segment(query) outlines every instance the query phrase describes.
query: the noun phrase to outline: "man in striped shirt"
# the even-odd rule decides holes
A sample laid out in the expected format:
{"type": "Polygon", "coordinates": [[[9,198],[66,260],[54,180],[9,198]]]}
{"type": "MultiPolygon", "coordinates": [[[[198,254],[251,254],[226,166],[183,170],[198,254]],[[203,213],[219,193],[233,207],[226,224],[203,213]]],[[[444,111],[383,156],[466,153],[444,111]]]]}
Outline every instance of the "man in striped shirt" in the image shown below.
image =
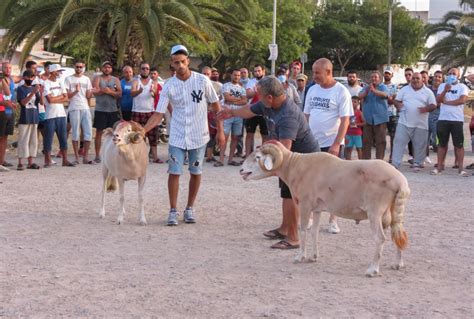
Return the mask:
{"type": "MultiPolygon", "coordinates": [[[[176,45],[171,48],[171,64],[176,72],[175,76],[168,80],[164,85],[156,111],[146,124],[144,131],[148,132],[159,124],[169,104],[172,108],[172,113],[169,146],[169,172],[168,186],[170,209],[167,225],[172,226],[178,225],[178,216],[177,203],[179,184],[179,177],[183,173],[182,169],[186,152],[189,159],[189,169],[191,176],[189,184],[188,200],[184,214],[184,223],[195,223],[193,207],[199,188],[201,180],[202,166],[207,143],[209,139],[207,116],[208,102],[215,113],[221,110],[218,97],[209,78],[201,74],[189,70],[189,52],[183,45],[176,45]]],[[[225,140],[222,121],[218,121],[217,128],[217,140],[219,144],[223,144],[225,140]]]]}

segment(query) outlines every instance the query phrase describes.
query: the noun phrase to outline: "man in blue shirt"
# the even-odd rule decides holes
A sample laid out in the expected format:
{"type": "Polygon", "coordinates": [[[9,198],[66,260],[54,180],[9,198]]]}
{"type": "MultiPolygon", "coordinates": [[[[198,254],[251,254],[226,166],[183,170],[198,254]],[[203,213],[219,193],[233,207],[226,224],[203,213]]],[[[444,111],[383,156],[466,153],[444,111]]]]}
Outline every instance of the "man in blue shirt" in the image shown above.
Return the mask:
{"type": "Polygon", "coordinates": [[[122,70],[123,77],[120,81],[121,86],[122,90],[122,95],[119,101],[122,117],[122,119],[126,121],[130,121],[131,119],[133,103],[133,98],[131,94],[133,79],[133,69],[129,66],[124,66],[122,70]]]}
{"type": "Polygon", "coordinates": [[[372,146],[375,139],[376,155],[376,159],[383,159],[385,153],[388,116],[388,103],[387,101],[389,92],[387,86],[381,83],[381,76],[379,72],[376,71],[371,73],[371,84],[364,88],[359,95],[359,98],[363,99],[363,114],[366,121],[363,134],[363,159],[370,159],[371,157],[372,146]]]}

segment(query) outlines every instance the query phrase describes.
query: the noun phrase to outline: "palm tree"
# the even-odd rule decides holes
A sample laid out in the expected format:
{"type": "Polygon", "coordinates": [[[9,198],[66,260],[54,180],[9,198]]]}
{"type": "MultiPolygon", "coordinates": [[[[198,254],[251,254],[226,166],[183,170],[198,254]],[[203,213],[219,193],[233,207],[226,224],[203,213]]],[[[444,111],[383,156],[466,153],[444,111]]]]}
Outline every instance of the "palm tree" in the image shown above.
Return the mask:
{"type": "MultiPolygon", "coordinates": [[[[470,52],[473,45],[474,13],[463,13],[459,11],[449,11],[443,18],[440,23],[426,25],[425,33],[426,38],[439,34],[444,37],[440,40],[427,51],[426,57],[426,61],[431,64],[439,63],[445,68],[474,65],[474,55],[470,52]]],[[[467,4],[473,9],[473,0],[460,1],[460,5],[467,4]]]]}
{"type": "MultiPolygon", "coordinates": [[[[242,29],[237,20],[232,13],[226,12],[217,5],[205,0],[46,0],[42,1],[34,1],[5,24],[8,31],[2,44],[3,52],[11,52],[24,42],[24,48],[22,52],[20,64],[24,62],[34,44],[45,36],[49,36],[48,49],[55,43],[69,43],[81,34],[89,33],[91,41],[89,47],[89,59],[92,50],[98,50],[102,57],[118,65],[126,64],[137,65],[143,59],[149,60],[153,57],[156,50],[166,41],[175,41],[182,39],[184,35],[190,35],[199,41],[206,42],[213,41],[219,44],[219,47],[226,48],[223,42],[224,34],[231,33],[237,37],[241,36],[242,29]]],[[[11,4],[18,0],[1,0],[0,5],[0,12],[10,12],[11,4]]],[[[245,8],[251,0],[238,0],[239,5],[245,8]]],[[[8,17],[0,16],[3,22],[8,17]]]]}

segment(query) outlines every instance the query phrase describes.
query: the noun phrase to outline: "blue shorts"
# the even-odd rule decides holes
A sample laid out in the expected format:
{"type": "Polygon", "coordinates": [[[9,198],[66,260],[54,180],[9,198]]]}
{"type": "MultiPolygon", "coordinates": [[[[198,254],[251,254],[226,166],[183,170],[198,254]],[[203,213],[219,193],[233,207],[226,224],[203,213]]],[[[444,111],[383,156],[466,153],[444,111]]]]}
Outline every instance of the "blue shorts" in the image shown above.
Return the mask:
{"type": "Polygon", "coordinates": [[[67,150],[67,122],[66,117],[56,117],[58,118],[53,118],[45,120],[44,134],[43,147],[45,152],[51,152],[52,148],[53,140],[55,132],[59,141],[60,146],[60,150],[67,150]]]}
{"type": "Polygon", "coordinates": [[[232,136],[241,136],[243,132],[243,119],[239,117],[231,117],[231,118],[224,120],[223,127],[224,125],[224,135],[228,135],[230,132],[232,136]]]}
{"type": "Polygon", "coordinates": [[[354,146],[357,148],[362,148],[362,136],[358,135],[346,135],[346,147],[349,148],[353,148],[354,146]]]}
{"type": "Polygon", "coordinates": [[[189,166],[189,170],[191,174],[196,175],[202,175],[202,168],[206,149],[206,145],[196,149],[188,150],[183,149],[170,145],[168,150],[169,154],[169,163],[168,174],[177,175],[183,175],[183,168],[186,153],[188,154],[189,166]]]}

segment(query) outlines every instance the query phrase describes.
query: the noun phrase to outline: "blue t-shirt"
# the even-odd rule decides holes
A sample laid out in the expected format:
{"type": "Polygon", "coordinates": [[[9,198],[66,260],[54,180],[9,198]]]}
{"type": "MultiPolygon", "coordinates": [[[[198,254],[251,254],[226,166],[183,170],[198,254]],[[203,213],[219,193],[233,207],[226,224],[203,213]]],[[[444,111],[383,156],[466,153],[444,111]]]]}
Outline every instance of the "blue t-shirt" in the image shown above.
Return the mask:
{"type": "MultiPolygon", "coordinates": [[[[13,78],[9,77],[9,84],[10,92],[10,96],[4,96],[4,99],[8,99],[14,102],[16,99],[15,84],[13,78]]],[[[5,114],[8,116],[12,116],[13,114],[13,109],[9,107],[6,107],[5,110],[5,114]]]]}
{"type": "Polygon", "coordinates": [[[27,87],[29,86],[22,85],[17,88],[17,95],[18,101],[21,106],[20,112],[20,116],[18,124],[39,124],[39,117],[38,106],[40,99],[39,93],[36,93],[24,106],[20,101],[25,98],[34,90],[33,86],[27,87]]]}
{"type": "Polygon", "coordinates": [[[133,103],[133,98],[131,95],[133,79],[128,82],[124,79],[123,78],[120,82],[122,90],[122,95],[119,102],[120,103],[120,107],[122,111],[132,111],[133,103]]]}
{"type": "MultiPolygon", "coordinates": [[[[367,124],[374,125],[382,124],[387,123],[389,119],[388,112],[388,103],[387,98],[379,97],[373,93],[369,91],[367,96],[364,98],[363,107],[363,114],[367,124]]],[[[382,92],[389,93],[387,86],[381,83],[377,86],[377,90],[382,92]]],[[[363,89],[365,90],[369,90],[370,86],[363,89]]]]}
{"type": "Polygon", "coordinates": [[[285,100],[279,109],[266,108],[262,102],[251,105],[250,109],[254,114],[263,115],[267,125],[269,138],[278,140],[289,139],[293,141],[291,151],[301,153],[310,153],[319,151],[319,146],[311,131],[305,118],[304,114],[298,106],[293,100],[287,98],[285,100]]]}

